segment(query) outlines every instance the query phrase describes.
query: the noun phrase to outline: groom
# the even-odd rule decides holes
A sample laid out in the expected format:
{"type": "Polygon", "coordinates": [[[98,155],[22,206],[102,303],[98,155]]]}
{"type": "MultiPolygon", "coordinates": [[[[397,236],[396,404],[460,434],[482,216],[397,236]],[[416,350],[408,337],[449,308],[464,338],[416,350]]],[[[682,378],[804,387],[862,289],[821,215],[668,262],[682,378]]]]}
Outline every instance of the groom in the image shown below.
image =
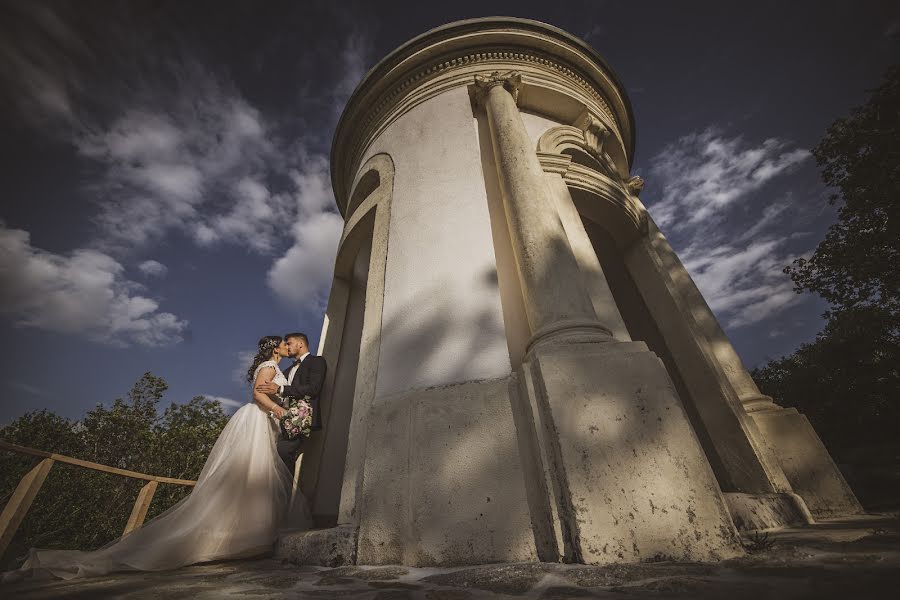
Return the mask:
{"type": "MultiPolygon", "coordinates": [[[[283,337],[289,349],[289,355],[296,359],[286,373],[288,384],[281,386],[269,382],[256,386],[257,391],[268,394],[278,394],[284,397],[292,396],[299,397],[309,396],[313,420],[311,429],[314,431],[322,429],[320,409],[320,395],[325,378],[327,366],[324,357],[310,355],[307,336],[302,333],[289,333],[283,337]]],[[[302,436],[293,440],[280,439],[277,443],[277,451],[293,475],[297,457],[306,438],[302,436]]]]}

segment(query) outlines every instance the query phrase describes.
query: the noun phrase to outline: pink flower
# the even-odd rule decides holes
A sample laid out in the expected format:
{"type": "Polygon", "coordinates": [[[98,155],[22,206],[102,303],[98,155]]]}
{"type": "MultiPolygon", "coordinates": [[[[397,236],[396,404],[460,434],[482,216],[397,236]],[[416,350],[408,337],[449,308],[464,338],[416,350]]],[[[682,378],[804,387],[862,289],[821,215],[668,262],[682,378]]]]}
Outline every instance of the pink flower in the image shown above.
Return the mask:
{"type": "Polygon", "coordinates": [[[297,428],[294,428],[292,432],[293,434],[297,434],[301,431],[297,428]]]}

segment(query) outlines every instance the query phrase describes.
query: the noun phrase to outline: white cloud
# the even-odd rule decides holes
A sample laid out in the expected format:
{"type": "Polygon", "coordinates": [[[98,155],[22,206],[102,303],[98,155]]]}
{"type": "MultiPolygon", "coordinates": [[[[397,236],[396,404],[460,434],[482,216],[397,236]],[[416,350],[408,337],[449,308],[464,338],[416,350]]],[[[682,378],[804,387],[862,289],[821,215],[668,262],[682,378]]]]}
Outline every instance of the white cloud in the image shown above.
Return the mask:
{"type": "Polygon", "coordinates": [[[339,117],[347,101],[358,84],[366,73],[367,65],[371,63],[372,43],[371,37],[365,32],[361,30],[354,30],[347,38],[341,53],[341,63],[340,70],[341,76],[334,88],[333,103],[335,119],[339,117]]]}
{"type": "Polygon", "coordinates": [[[71,124],[75,117],[75,99],[81,91],[81,73],[76,63],[81,60],[94,58],[81,36],[57,14],[56,8],[36,2],[20,2],[4,8],[3,16],[6,22],[0,35],[0,100],[6,100],[24,120],[35,126],[52,129],[71,124]]]}
{"type": "Polygon", "coordinates": [[[88,127],[76,140],[79,151],[103,166],[102,181],[94,187],[101,210],[95,220],[100,228],[100,247],[122,250],[141,246],[158,239],[172,229],[187,232],[202,246],[220,242],[243,243],[256,250],[268,252],[275,246],[276,222],[288,218],[289,201],[271,193],[260,182],[273,167],[278,167],[282,161],[268,134],[270,128],[261,116],[228,81],[192,64],[171,64],[169,74],[180,83],[175,93],[167,95],[157,90],[135,94],[132,107],[107,126],[88,127]]]}
{"type": "Polygon", "coordinates": [[[739,327],[756,323],[775,315],[800,301],[802,297],[794,292],[792,282],[782,271],[783,267],[791,262],[794,256],[784,250],[785,240],[779,240],[769,237],[751,241],[745,246],[729,244],[709,245],[701,242],[691,246],[681,253],[680,257],[713,311],[723,317],[727,326],[739,327]]]}
{"type": "Polygon", "coordinates": [[[65,256],[32,247],[27,231],[7,228],[0,223],[0,312],[12,318],[17,325],[64,333],[85,334],[94,339],[119,345],[139,344],[149,346],[167,345],[181,341],[187,322],[168,312],[161,312],[155,300],[136,294],[141,287],[123,277],[124,267],[109,255],[91,249],[78,249],[65,256]]]}
{"type": "Polygon", "coordinates": [[[168,268],[160,262],[153,260],[146,260],[138,265],[138,269],[147,277],[164,277],[168,271],[168,268]]]}
{"type": "Polygon", "coordinates": [[[793,194],[788,192],[773,200],[758,195],[763,186],[777,177],[785,175],[809,158],[810,152],[802,149],[789,150],[786,142],[771,137],[757,145],[750,144],[741,136],[728,137],[711,127],[703,131],[684,136],[668,146],[651,160],[650,171],[655,179],[653,187],[660,190],[661,198],[649,204],[649,211],[665,233],[672,232],[675,240],[690,240],[687,248],[678,248],[679,256],[697,284],[710,306],[725,326],[734,328],[755,324],[775,316],[803,299],[793,291],[792,281],[781,270],[797,256],[787,248],[795,238],[783,228],[796,212],[793,194]],[[747,215],[755,211],[762,213],[752,222],[747,223],[747,215]]]}
{"type": "MultiPolygon", "coordinates": [[[[8,81],[29,83],[16,107],[44,115],[36,124],[45,135],[59,135],[72,143],[80,155],[92,161],[98,174],[87,190],[98,208],[92,217],[97,233],[88,245],[119,268],[136,249],[150,247],[172,233],[181,233],[198,246],[211,249],[221,244],[236,244],[272,258],[267,280],[276,297],[301,310],[320,311],[330,284],[336,248],[343,222],[336,213],[324,147],[326,135],[371,61],[371,37],[367,31],[355,28],[326,55],[339,57],[328,66],[333,79],[310,99],[318,122],[308,123],[305,116],[263,114],[222,71],[213,71],[190,57],[189,44],[178,45],[151,60],[126,64],[97,39],[88,48],[79,37],[78,28],[49,21],[70,19],[74,13],[29,10],[28,26],[46,31],[31,48],[14,48],[0,39],[0,67],[9,63],[17,68],[8,81]],[[118,76],[94,77],[95,53],[103,55],[118,76]],[[46,115],[67,125],[54,134],[46,115]],[[58,47],[64,50],[41,57],[39,50],[58,47]],[[41,110],[31,108],[43,97],[41,110]]],[[[118,327],[128,328],[152,315],[168,328],[179,327],[179,319],[166,323],[162,313],[143,301],[122,301],[109,314],[118,327]]],[[[166,267],[153,260],[134,265],[146,277],[164,276],[166,267]]],[[[140,42],[112,41],[108,48],[124,43],[131,53],[144,48],[140,42]]],[[[112,287],[127,281],[117,270],[108,284],[112,287]]],[[[140,298],[128,286],[127,300],[140,298]]],[[[83,255],[79,249],[67,261],[83,255]]],[[[299,90],[286,88],[287,97],[299,90]]]]}
{"type": "Polygon", "coordinates": [[[319,313],[324,309],[332,278],[337,247],[344,224],[342,218],[337,213],[323,212],[299,221],[294,228],[295,244],[280,258],[274,264],[268,274],[268,284],[280,299],[311,314],[319,313]]]}
{"type": "Polygon", "coordinates": [[[236,353],[236,365],[231,374],[231,379],[236,383],[242,385],[248,385],[247,377],[249,368],[252,363],[256,353],[257,352],[251,350],[249,351],[243,351],[236,353]]]}
{"type": "Polygon", "coordinates": [[[651,160],[651,173],[659,182],[662,197],[649,207],[660,228],[675,230],[720,219],[726,211],[738,201],[780,175],[787,173],[810,157],[810,152],[805,149],[788,150],[787,142],[774,138],[767,139],[757,146],[750,145],[740,136],[727,138],[714,128],[709,128],[704,131],[687,135],[668,146],[651,160]]]}
{"type": "Polygon", "coordinates": [[[239,408],[248,403],[248,401],[239,401],[224,397],[207,394],[203,394],[204,397],[210,400],[220,403],[224,407],[235,408],[239,408]]]}
{"type": "Polygon", "coordinates": [[[11,387],[18,390],[23,391],[29,394],[39,396],[43,395],[43,391],[39,388],[35,386],[23,382],[17,381],[9,381],[8,384],[11,387]]]}

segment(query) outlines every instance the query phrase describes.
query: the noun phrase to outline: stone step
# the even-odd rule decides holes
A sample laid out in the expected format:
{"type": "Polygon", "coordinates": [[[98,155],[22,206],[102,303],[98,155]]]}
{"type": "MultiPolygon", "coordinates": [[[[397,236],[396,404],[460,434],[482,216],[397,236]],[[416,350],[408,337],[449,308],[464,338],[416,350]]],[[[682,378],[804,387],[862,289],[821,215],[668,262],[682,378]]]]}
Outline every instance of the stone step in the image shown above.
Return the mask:
{"type": "Polygon", "coordinates": [[[275,558],[286,560],[297,565],[314,565],[332,567],[356,564],[356,550],[358,529],[355,527],[339,526],[330,528],[305,530],[285,530],[281,532],[275,546],[275,558]]]}

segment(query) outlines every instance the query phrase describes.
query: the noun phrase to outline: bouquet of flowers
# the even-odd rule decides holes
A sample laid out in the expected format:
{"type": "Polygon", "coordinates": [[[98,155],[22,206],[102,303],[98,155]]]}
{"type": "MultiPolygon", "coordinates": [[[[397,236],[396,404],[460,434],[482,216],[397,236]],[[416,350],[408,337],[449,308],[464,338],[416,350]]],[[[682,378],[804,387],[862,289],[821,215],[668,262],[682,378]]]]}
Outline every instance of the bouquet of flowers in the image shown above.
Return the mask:
{"type": "Polygon", "coordinates": [[[312,422],[312,408],[309,402],[311,396],[297,397],[289,396],[284,399],[282,404],[286,411],[285,415],[279,420],[279,427],[281,435],[284,439],[291,440],[299,438],[301,436],[307,437],[310,435],[312,422]]]}

